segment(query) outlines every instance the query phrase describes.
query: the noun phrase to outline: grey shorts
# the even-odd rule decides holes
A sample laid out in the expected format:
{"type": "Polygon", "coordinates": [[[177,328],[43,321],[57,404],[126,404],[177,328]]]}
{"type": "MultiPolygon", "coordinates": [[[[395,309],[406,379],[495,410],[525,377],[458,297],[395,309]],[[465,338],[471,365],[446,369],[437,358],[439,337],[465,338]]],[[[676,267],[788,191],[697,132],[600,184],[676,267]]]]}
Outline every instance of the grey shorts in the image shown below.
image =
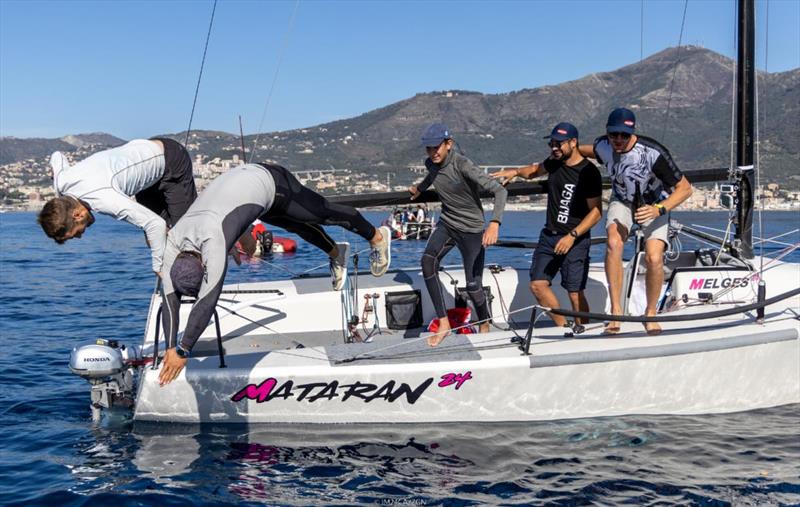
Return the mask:
{"type": "MultiPolygon", "coordinates": [[[[630,233],[633,223],[632,211],[629,205],[612,198],[609,204],[607,212],[606,229],[615,223],[625,228],[628,233],[630,233]]],[[[668,245],[668,228],[669,222],[668,215],[664,214],[642,224],[640,224],[644,235],[644,240],[655,239],[661,240],[668,245]]]]}

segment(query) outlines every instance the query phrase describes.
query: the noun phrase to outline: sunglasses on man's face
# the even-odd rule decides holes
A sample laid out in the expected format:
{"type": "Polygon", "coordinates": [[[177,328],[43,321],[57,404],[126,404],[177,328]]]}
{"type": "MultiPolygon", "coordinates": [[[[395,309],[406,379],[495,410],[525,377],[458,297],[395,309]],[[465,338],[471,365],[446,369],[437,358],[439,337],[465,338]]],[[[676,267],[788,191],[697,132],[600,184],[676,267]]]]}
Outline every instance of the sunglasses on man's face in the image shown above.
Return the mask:
{"type": "Polygon", "coordinates": [[[615,132],[613,133],[608,133],[608,137],[610,138],[629,139],[632,135],[628,133],[619,132],[615,132]]]}
{"type": "Polygon", "coordinates": [[[426,146],[426,151],[431,152],[436,151],[441,147],[448,141],[446,140],[439,144],[440,145],[432,146],[426,146]]]}
{"type": "Polygon", "coordinates": [[[548,142],[548,146],[552,148],[560,148],[564,143],[568,143],[569,140],[558,141],[556,140],[552,140],[548,142]]]}

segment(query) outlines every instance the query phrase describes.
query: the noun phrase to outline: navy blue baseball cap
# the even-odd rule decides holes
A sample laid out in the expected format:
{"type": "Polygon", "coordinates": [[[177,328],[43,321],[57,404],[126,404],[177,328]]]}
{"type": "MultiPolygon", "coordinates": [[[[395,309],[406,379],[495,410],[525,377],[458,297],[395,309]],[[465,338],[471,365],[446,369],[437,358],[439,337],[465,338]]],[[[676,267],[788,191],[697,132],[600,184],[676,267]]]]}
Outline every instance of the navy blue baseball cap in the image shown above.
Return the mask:
{"type": "Polygon", "coordinates": [[[183,295],[194,297],[198,295],[201,284],[205,277],[205,270],[201,258],[196,254],[188,252],[181,252],[176,258],[170,270],[170,276],[174,289],[178,292],[183,295]]]}
{"type": "Polygon", "coordinates": [[[447,126],[442,123],[433,123],[425,129],[421,139],[422,146],[430,147],[439,146],[444,141],[451,138],[450,132],[447,126]]]}
{"type": "Polygon", "coordinates": [[[555,126],[552,130],[550,135],[543,138],[548,139],[559,141],[564,141],[570,139],[578,139],[578,131],[576,127],[570,123],[566,122],[561,122],[555,126]]]}
{"type": "Polygon", "coordinates": [[[630,110],[625,108],[617,108],[611,112],[608,118],[606,129],[608,133],[620,133],[634,134],[636,121],[634,113],[630,110]]]}

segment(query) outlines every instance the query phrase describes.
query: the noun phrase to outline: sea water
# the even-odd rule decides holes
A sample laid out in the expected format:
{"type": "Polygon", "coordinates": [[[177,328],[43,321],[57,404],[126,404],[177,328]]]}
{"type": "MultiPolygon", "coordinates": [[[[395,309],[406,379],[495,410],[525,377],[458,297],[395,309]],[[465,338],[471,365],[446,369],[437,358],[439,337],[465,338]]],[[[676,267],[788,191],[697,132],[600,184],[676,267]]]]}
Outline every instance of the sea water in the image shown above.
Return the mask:
{"type": "MultiPolygon", "coordinates": [[[[149,299],[156,283],[141,230],[101,216],[82,238],[59,246],[44,236],[31,213],[5,213],[0,221],[0,503],[21,505],[276,504],[483,505],[487,504],[610,505],[622,504],[773,505],[800,504],[800,405],[733,414],[694,416],[634,416],[532,423],[388,425],[262,425],[258,426],[134,424],[124,412],[93,425],[89,409],[89,384],[69,372],[67,365],[71,347],[102,336],[133,344],[141,341],[149,299]]],[[[325,273],[327,257],[300,241],[297,254],[230,267],[227,281],[282,279],[318,267],[325,273]]],[[[536,241],[543,221],[543,212],[508,212],[501,228],[501,239],[536,241]]],[[[765,238],[797,228],[800,215],[796,212],[767,212],[763,224],[765,238]]],[[[393,267],[418,266],[424,241],[394,242],[393,267]]],[[[526,268],[530,261],[530,251],[489,248],[486,261],[526,268]]],[[[680,222],[724,229],[724,213],[674,213],[680,222]]],[[[335,227],[328,229],[336,240],[351,240],[356,250],[366,250],[364,242],[335,227]]],[[[593,260],[602,261],[603,246],[592,248],[593,260]]],[[[375,211],[366,215],[377,225],[385,216],[375,211]]],[[[800,234],[794,233],[778,240],[797,244],[800,234]]],[[[453,252],[444,263],[460,264],[458,254],[453,252]]],[[[703,246],[684,238],[684,250],[703,246]]],[[[781,247],[771,243],[764,252],[773,253],[781,247]]],[[[787,260],[800,261],[796,251],[787,260]]]]}

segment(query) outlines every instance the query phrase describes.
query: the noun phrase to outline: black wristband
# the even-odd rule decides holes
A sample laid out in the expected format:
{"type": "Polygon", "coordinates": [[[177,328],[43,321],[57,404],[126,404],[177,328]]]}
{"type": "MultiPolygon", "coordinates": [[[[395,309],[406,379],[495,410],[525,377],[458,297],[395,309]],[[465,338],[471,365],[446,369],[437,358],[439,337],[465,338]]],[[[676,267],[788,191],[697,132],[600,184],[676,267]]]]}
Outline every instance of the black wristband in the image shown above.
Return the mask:
{"type": "Polygon", "coordinates": [[[176,352],[178,356],[185,359],[190,357],[190,351],[189,351],[185,349],[179,344],[177,345],[176,346],[176,352]]]}

